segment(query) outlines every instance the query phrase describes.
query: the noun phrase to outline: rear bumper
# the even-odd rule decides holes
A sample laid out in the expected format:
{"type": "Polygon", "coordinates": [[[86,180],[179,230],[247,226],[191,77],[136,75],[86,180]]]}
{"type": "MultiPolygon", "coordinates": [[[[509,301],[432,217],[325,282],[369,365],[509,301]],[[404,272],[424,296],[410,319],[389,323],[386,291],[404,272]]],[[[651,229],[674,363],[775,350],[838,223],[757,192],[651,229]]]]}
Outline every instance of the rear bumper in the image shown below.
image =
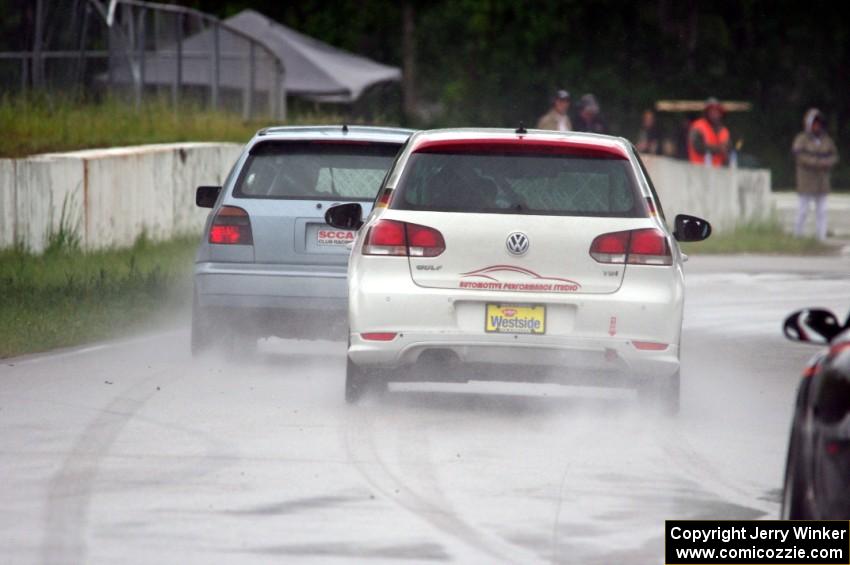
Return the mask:
{"type": "Polygon", "coordinates": [[[630,266],[619,290],[605,294],[563,294],[431,288],[421,287],[412,282],[408,270],[393,267],[388,260],[375,263],[375,268],[354,273],[349,302],[350,345],[348,354],[353,363],[364,367],[391,369],[415,365],[423,354],[466,364],[496,367],[532,367],[553,373],[594,375],[609,374],[634,379],[671,376],[679,369],[679,350],[684,298],[683,278],[678,268],[630,266]],[[544,305],[546,309],[546,335],[485,332],[485,308],[487,303],[544,305]],[[362,333],[397,333],[391,341],[364,340],[362,333]],[[639,349],[640,341],[667,345],[659,350],[639,349]]]}
{"type": "Polygon", "coordinates": [[[449,364],[455,362],[476,367],[476,378],[498,377],[499,373],[517,375],[519,380],[538,380],[547,376],[554,378],[563,377],[572,380],[583,378],[593,379],[600,376],[638,380],[657,376],[668,377],[679,369],[679,344],[671,344],[663,351],[639,351],[629,339],[574,338],[501,334],[481,336],[442,333],[438,334],[409,333],[404,332],[388,343],[364,340],[360,334],[351,334],[348,355],[354,363],[367,367],[391,369],[412,366],[422,359],[439,358],[449,364]],[[528,378],[521,378],[527,372],[528,378]]]}
{"type": "Polygon", "coordinates": [[[337,311],[344,313],[347,302],[346,268],[331,266],[304,267],[304,266],[201,262],[195,264],[194,277],[199,306],[208,307],[262,308],[307,311],[337,311]]]}

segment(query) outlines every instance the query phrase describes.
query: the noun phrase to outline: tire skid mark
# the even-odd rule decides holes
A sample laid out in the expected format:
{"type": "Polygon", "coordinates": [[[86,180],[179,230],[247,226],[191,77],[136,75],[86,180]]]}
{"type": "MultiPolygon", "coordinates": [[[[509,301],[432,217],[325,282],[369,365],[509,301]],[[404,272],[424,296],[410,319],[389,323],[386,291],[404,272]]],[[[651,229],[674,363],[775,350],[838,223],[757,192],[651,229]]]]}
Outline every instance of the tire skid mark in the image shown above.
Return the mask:
{"type": "Polygon", "coordinates": [[[567,482],[567,480],[574,468],[576,462],[579,458],[576,454],[582,453],[590,440],[589,436],[580,429],[576,427],[569,427],[570,432],[568,436],[565,434],[558,439],[564,445],[570,445],[571,456],[566,459],[558,486],[555,514],[553,522],[550,552],[551,556],[551,563],[561,563],[560,556],[560,521],[567,482]],[[576,445],[577,449],[572,447],[576,445]]]}
{"type": "Polygon", "coordinates": [[[375,416],[353,408],[342,438],[350,460],[367,483],[387,499],[450,538],[460,542],[461,546],[454,545],[451,549],[465,549],[462,555],[454,555],[455,559],[465,562],[478,561],[485,557],[491,562],[522,562],[505,556],[505,548],[497,547],[480,532],[457,516],[451,507],[444,507],[439,504],[445,500],[434,501],[420,494],[393,472],[381,456],[375,441],[375,416]]]}
{"type": "MultiPolygon", "coordinates": [[[[432,418],[415,428],[419,432],[402,437],[396,434],[396,451],[399,455],[399,460],[405,471],[405,477],[417,477],[420,496],[437,504],[446,510],[449,515],[461,520],[454,506],[441,486],[437,469],[433,463],[430,437],[432,429],[445,427],[445,421],[432,418]],[[425,458],[415,456],[420,453],[426,454],[425,458]]],[[[464,522],[468,526],[466,534],[474,534],[481,542],[498,550],[500,557],[513,563],[528,563],[536,560],[537,558],[515,544],[464,522]]]]}
{"type": "Polygon", "coordinates": [[[136,412],[155,394],[156,390],[150,383],[154,378],[164,378],[167,371],[160,371],[144,379],[116,397],[105,407],[99,410],[98,416],[87,425],[76,441],[65,459],[61,468],[51,479],[48,488],[45,530],[45,537],[42,549],[42,562],[47,563],[85,563],[86,550],[84,539],[93,486],[101,459],[105,456],[118,436],[136,412]]]}
{"type": "MultiPolygon", "coordinates": [[[[65,459],[60,470],[51,478],[48,486],[42,558],[42,563],[86,563],[85,535],[94,486],[102,460],[109,452],[115,441],[131,420],[142,421],[152,425],[177,429],[194,436],[203,436],[207,443],[220,443],[195,430],[138,416],[139,412],[150,399],[157,394],[157,385],[174,383],[185,376],[185,371],[176,371],[170,368],[150,374],[123,391],[104,407],[98,410],[98,416],[83,429],[65,459]]],[[[211,471],[207,459],[190,460],[193,475],[204,474],[211,471]]]]}

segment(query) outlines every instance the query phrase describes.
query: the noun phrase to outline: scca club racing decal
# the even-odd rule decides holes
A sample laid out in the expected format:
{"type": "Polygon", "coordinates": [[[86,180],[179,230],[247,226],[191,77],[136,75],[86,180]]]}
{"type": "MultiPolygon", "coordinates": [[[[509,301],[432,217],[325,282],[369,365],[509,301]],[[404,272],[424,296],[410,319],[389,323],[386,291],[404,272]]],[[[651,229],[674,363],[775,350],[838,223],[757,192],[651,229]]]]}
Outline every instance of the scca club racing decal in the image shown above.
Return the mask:
{"type": "Polygon", "coordinates": [[[461,274],[461,278],[458,288],[486,290],[496,290],[530,292],[546,292],[569,293],[578,291],[582,286],[577,282],[569,279],[542,276],[528,269],[516,266],[506,265],[494,265],[461,274]],[[527,278],[527,281],[508,281],[500,280],[508,277],[516,279],[516,275],[527,278]]]}
{"type": "Polygon", "coordinates": [[[318,245],[326,245],[330,246],[345,245],[354,241],[355,235],[353,231],[341,230],[322,229],[318,231],[317,240],[318,245]]]}

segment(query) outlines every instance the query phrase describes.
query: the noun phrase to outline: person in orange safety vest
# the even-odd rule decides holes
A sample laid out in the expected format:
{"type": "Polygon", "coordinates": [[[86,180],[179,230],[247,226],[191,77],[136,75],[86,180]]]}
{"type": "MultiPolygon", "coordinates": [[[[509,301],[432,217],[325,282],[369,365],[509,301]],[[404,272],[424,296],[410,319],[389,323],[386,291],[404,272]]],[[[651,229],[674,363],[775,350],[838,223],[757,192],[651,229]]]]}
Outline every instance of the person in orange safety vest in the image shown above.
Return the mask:
{"type": "Polygon", "coordinates": [[[724,110],[717,98],[710,98],[706,101],[703,117],[696,120],[691,124],[688,139],[688,156],[691,163],[700,165],[707,164],[717,167],[727,164],[730,147],[730,132],[723,124],[724,110]]]}

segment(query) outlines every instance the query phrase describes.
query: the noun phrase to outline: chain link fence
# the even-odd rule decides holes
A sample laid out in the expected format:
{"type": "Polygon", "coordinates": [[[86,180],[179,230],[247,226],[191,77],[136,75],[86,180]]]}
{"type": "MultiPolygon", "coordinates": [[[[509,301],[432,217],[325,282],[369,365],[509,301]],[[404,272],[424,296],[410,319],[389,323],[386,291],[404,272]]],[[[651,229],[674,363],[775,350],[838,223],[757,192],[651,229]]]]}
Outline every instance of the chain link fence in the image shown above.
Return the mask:
{"type": "Polygon", "coordinates": [[[177,112],[183,104],[189,103],[215,109],[241,113],[246,120],[263,115],[284,120],[286,112],[283,65],[275,54],[259,42],[210,15],[186,7],[133,0],[119,0],[107,3],[99,0],[31,0],[15,23],[23,28],[15,31],[29,49],[0,51],[0,94],[18,94],[36,91],[52,97],[84,96],[96,99],[108,96],[128,100],[140,106],[145,99],[169,99],[177,112]]]}

